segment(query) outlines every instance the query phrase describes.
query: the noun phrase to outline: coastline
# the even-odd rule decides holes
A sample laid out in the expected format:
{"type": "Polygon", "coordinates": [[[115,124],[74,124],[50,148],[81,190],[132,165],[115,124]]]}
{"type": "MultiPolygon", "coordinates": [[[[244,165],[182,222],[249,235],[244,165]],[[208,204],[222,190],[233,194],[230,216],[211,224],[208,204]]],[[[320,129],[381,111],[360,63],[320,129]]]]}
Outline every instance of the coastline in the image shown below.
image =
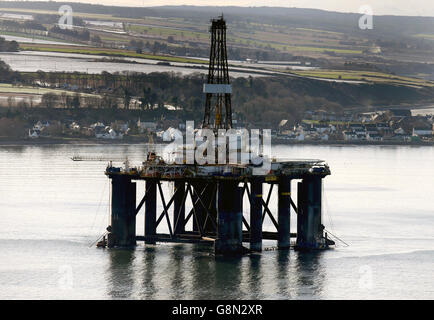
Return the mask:
{"type": "Polygon", "coordinates": [[[2,137],[0,140],[0,147],[9,146],[27,146],[60,145],[116,145],[139,144],[147,144],[148,142],[144,140],[135,138],[133,139],[111,140],[107,139],[87,138],[67,138],[55,137],[51,138],[45,137],[41,137],[36,139],[24,138],[15,138],[11,139],[2,137]]]}
{"type": "Polygon", "coordinates": [[[346,140],[338,141],[311,141],[313,140],[307,141],[294,141],[283,139],[278,139],[274,138],[276,139],[272,139],[272,143],[276,144],[291,145],[319,145],[324,146],[328,145],[341,146],[355,146],[353,145],[362,146],[434,146],[434,141],[413,141],[409,142],[401,141],[344,141],[346,140]]]}
{"type": "MultiPolygon", "coordinates": [[[[121,145],[144,144],[148,144],[147,140],[140,138],[132,137],[120,140],[115,140],[91,138],[81,138],[41,137],[36,139],[24,138],[12,138],[0,137],[0,147],[11,146],[26,146],[59,145],[121,145]]],[[[409,142],[399,141],[311,141],[297,141],[282,139],[272,138],[272,144],[287,145],[312,145],[325,146],[329,145],[338,146],[416,146],[434,146],[434,141],[413,141],[409,142]]],[[[167,144],[169,142],[159,141],[154,144],[167,144]]]]}

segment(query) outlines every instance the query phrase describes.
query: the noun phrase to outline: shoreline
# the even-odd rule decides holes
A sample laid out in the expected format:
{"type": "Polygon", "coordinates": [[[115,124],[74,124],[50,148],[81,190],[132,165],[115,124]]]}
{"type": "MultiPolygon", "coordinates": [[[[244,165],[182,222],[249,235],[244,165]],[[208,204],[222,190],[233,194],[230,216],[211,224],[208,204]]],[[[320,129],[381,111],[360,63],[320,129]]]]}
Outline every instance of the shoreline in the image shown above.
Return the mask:
{"type": "MultiPolygon", "coordinates": [[[[110,140],[91,138],[39,138],[35,139],[23,138],[10,138],[0,137],[0,147],[13,146],[32,146],[55,145],[123,145],[148,144],[147,140],[137,139],[139,138],[116,140],[110,140]]],[[[410,142],[396,141],[290,141],[283,139],[272,138],[272,144],[285,145],[304,145],[333,146],[434,146],[434,141],[427,142],[423,141],[414,141],[410,142]]],[[[163,141],[157,141],[155,145],[169,144],[163,141]]]]}
{"type": "Polygon", "coordinates": [[[42,137],[34,139],[26,138],[13,138],[15,139],[0,138],[0,147],[7,146],[27,146],[60,145],[116,145],[139,144],[148,144],[148,142],[144,140],[136,139],[128,139],[116,140],[89,138],[48,138],[42,137]]]}
{"type": "Polygon", "coordinates": [[[280,144],[285,145],[320,145],[324,146],[328,145],[341,146],[349,146],[353,145],[362,146],[434,146],[434,141],[414,141],[410,142],[398,141],[290,141],[283,139],[272,139],[272,143],[280,144]]]}

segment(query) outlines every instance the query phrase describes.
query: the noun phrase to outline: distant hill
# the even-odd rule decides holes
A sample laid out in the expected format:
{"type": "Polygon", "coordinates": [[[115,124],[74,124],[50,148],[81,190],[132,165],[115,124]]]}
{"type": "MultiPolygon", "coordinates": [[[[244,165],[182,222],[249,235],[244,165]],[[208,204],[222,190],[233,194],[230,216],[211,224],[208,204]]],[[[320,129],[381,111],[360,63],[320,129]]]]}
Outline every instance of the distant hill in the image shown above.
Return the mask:
{"type": "MultiPolygon", "coordinates": [[[[362,15],[353,13],[342,13],[313,9],[274,7],[206,7],[184,6],[165,6],[163,7],[152,7],[156,12],[163,17],[175,16],[189,18],[197,17],[197,19],[206,18],[222,13],[225,15],[229,22],[232,20],[246,20],[250,21],[255,20],[262,23],[285,25],[291,27],[319,29],[337,32],[362,34],[366,35],[366,30],[360,30],[357,23],[362,15]]],[[[421,33],[434,32],[434,17],[392,16],[374,16],[374,30],[370,31],[370,36],[375,37],[398,36],[407,36],[421,33]]]]}
{"type": "Polygon", "coordinates": [[[75,3],[47,1],[9,1],[0,3],[0,8],[17,8],[37,10],[52,10],[57,11],[61,4],[70,4],[76,12],[80,12],[104,14],[112,14],[119,17],[132,18],[141,18],[145,16],[164,17],[177,17],[195,20],[203,22],[209,20],[209,18],[223,13],[229,22],[234,21],[255,21],[261,23],[284,25],[291,27],[310,28],[355,34],[360,33],[373,38],[379,38],[405,36],[429,32],[434,32],[434,17],[394,16],[375,16],[374,23],[374,29],[370,32],[363,31],[358,28],[358,21],[361,14],[349,13],[342,13],[313,9],[274,7],[239,7],[233,6],[229,7],[205,6],[184,6],[136,7],[107,6],[82,3],[75,3]]]}

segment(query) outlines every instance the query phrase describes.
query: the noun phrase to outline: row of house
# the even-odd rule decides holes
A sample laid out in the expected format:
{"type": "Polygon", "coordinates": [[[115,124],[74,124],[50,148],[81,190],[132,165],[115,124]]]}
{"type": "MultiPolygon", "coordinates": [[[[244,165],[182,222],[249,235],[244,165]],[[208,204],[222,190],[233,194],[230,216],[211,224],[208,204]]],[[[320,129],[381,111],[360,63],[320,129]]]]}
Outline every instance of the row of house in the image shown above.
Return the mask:
{"type": "Polygon", "coordinates": [[[388,140],[403,141],[408,142],[415,138],[418,138],[422,140],[432,140],[433,136],[433,127],[414,127],[410,133],[408,133],[401,127],[395,130],[390,129],[387,132],[379,130],[375,131],[374,129],[350,130],[344,131],[343,134],[344,140],[359,141],[381,141],[388,140]]]}
{"type": "Polygon", "coordinates": [[[37,138],[45,136],[56,136],[67,135],[81,137],[93,137],[99,139],[109,139],[113,140],[118,139],[122,139],[127,135],[143,135],[148,137],[153,136],[162,138],[162,133],[166,131],[169,128],[175,128],[181,130],[185,130],[185,123],[178,120],[171,120],[161,119],[157,121],[142,121],[139,119],[136,121],[129,122],[121,121],[115,121],[108,125],[107,125],[102,122],[97,122],[90,124],[83,124],[76,120],[52,121],[39,121],[34,124],[32,128],[28,130],[28,138],[37,138]]]}
{"type": "Polygon", "coordinates": [[[96,122],[88,127],[82,126],[75,121],[66,121],[66,123],[62,123],[58,121],[37,121],[32,128],[28,130],[28,138],[35,139],[41,137],[53,135],[68,134],[66,133],[82,135],[89,137],[93,136],[98,139],[122,139],[125,134],[128,134],[129,128],[127,123],[121,124],[116,123],[116,132],[112,125],[108,127],[101,122],[96,122]],[[56,129],[49,130],[50,127],[56,127],[56,129]],[[47,131],[51,131],[48,134],[47,131]]]}
{"type": "Polygon", "coordinates": [[[91,125],[90,128],[94,133],[96,138],[99,139],[123,139],[124,135],[128,133],[129,129],[128,124],[126,123],[122,124],[120,128],[119,128],[117,133],[111,126],[105,126],[102,122],[98,122],[91,125]]]}
{"type": "Polygon", "coordinates": [[[282,120],[279,125],[277,136],[282,139],[301,141],[308,140],[319,140],[326,141],[330,140],[361,141],[401,141],[406,142],[414,140],[433,141],[434,120],[433,116],[412,116],[410,110],[396,110],[392,109],[385,112],[364,115],[364,121],[353,122],[329,121],[324,120],[320,121],[309,120],[305,119],[295,126],[290,128],[288,120],[282,120]]]}
{"type": "Polygon", "coordinates": [[[333,125],[329,123],[323,123],[313,124],[306,122],[302,122],[292,128],[287,127],[289,121],[285,120],[282,120],[279,125],[279,129],[277,133],[277,137],[281,139],[300,141],[309,140],[317,140],[328,141],[330,136],[336,132],[337,128],[333,125]]]}
{"type": "Polygon", "coordinates": [[[29,138],[37,138],[41,135],[44,130],[50,126],[50,123],[47,121],[38,121],[38,122],[34,124],[32,128],[28,130],[28,134],[29,138]]]}

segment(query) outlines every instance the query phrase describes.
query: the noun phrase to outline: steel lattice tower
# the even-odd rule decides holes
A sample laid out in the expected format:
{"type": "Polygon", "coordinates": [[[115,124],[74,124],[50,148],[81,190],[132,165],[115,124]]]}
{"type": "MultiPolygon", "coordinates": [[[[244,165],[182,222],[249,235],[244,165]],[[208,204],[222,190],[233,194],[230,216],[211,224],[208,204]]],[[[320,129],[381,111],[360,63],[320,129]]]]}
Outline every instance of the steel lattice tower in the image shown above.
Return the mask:
{"type": "Polygon", "coordinates": [[[232,128],[232,121],[231,98],[232,88],[230,83],[227,58],[226,35],[226,23],[222,15],[219,18],[211,20],[211,26],[209,30],[211,34],[211,44],[209,64],[209,70],[207,82],[204,86],[204,93],[206,93],[206,101],[204,118],[202,128],[211,128],[215,130],[222,129],[228,129],[232,128]]]}

